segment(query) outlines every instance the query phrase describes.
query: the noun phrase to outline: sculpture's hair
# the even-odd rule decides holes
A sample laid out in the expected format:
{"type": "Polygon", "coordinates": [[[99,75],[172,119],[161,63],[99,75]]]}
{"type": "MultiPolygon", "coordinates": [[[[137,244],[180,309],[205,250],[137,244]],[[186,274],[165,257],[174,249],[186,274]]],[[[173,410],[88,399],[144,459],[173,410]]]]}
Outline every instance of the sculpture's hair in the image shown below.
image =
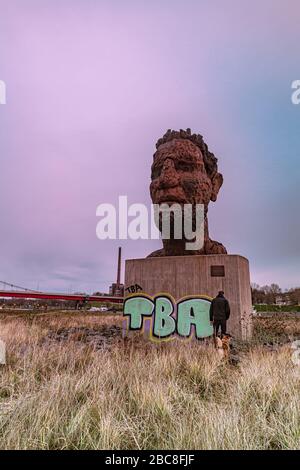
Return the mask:
{"type": "Polygon", "coordinates": [[[217,159],[214,154],[209,151],[206,143],[204,142],[203,137],[199,134],[191,134],[191,129],[187,128],[186,130],[182,130],[176,131],[169,129],[167,131],[162,138],[159,139],[156,144],[156,150],[161,145],[172,140],[176,138],[185,139],[189,140],[199,147],[202,153],[204,160],[205,167],[208,175],[211,179],[218,171],[217,159]]]}

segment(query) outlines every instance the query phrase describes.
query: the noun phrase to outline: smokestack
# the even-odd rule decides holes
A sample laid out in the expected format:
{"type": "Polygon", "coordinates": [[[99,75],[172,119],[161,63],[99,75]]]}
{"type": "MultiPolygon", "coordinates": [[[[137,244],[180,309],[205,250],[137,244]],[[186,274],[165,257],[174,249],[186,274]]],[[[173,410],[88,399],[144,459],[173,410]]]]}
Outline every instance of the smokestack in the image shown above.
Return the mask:
{"type": "Polygon", "coordinates": [[[119,247],[118,250],[118,261],[117,278],[117,285],[119,288],[120,284],[120,280],[121,266],[121,247],[119,247]]]}

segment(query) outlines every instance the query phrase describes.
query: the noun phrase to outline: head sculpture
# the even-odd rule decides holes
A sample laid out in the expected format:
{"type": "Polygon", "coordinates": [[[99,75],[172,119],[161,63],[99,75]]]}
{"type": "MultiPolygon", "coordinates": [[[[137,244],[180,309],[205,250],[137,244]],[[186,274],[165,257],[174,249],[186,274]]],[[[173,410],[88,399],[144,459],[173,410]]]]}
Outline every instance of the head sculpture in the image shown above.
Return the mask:
{"type": "Polygon", "coordinates": [[[201,250],[186,251],[185,246],[185,239],[177,239],[163,240],[163,249],[155,252],[148,256],[164,256],[210,254],[223,254],[227,252],[223,244],[209,239],[207,214],[210,201],[216,201],[220,189],[223,183],[223,176],[218,172],[217,159],[209,150],[201,135],[197,134],[191,134],[191,129],[176,131],[168,130],[162,138],[157,141],[151,169],[151,176],[150,193],[153,204],[160,204],[165,203],[169,205],[176,203],[181,204],[204,205],[204,244],[201,250]]]}

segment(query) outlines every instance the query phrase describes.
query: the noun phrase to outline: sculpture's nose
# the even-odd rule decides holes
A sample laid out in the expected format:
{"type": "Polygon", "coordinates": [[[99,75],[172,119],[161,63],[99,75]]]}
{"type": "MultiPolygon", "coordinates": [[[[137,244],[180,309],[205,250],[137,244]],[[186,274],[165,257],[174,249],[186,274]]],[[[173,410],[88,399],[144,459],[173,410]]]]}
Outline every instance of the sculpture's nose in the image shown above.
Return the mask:
{"type": "Polygon", "coordinates": [[[164,162],[161,173],[160,178],[160,186],[163,188],[167,188],[174,187],[178,185],[178,176],[174,163],[172,159],[167,158],[164,162]]]}

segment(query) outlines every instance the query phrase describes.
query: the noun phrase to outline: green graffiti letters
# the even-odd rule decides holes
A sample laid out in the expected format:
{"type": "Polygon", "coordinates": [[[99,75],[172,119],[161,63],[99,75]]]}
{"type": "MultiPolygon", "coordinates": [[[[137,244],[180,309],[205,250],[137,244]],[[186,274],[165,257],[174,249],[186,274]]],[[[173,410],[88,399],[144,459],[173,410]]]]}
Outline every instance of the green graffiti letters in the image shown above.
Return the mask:
{"type": "Polygon", "coordinates": [[[143,330],[145,326],[144,321],[147,317],[150,321],[149,338],[155,341],[165,341],[176,337],[187,338],[195,337],[197,339],[208,337],[213,334],[213,328],[210,323],[209,312],[211,298],[203,295],[199,296],[191,296],[180,299],[177,304],[169,294],[161,294],[151,297],[146,294],[133,294],[125,299],[123,315],[127,318],[127,326],[128,330],[143,330]]]}

